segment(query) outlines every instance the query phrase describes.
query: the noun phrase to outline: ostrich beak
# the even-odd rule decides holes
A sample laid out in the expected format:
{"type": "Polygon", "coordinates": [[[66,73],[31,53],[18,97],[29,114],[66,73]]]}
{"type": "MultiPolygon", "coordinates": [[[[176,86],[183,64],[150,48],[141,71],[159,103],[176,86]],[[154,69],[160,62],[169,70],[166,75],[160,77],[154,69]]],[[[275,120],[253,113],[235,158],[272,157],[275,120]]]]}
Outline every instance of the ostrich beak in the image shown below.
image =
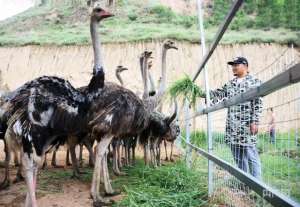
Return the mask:
{"type": "Polygon", "coordinates": [[[114,16],[113,14],[99,7],[97,7],[93,9],[93,13],[95,17],[96,16],[100,20],[114,16]]]}
{"type": "Polygon", "coordinates": [[[102,19],[107,18],[114,16],[113,14],[107,11],[103,10],[100,12],[100,15],[102,19]]]}
{"type": "Polygon", "coordinates": [[[123,71],[128,70],[128,68],[124,67],[120,70],[123,71]]]}
{"type": "Polygon", "coordinates": [[[170,48],[177,50],[178,50],[178,47],[174,46],[170,48]]]}

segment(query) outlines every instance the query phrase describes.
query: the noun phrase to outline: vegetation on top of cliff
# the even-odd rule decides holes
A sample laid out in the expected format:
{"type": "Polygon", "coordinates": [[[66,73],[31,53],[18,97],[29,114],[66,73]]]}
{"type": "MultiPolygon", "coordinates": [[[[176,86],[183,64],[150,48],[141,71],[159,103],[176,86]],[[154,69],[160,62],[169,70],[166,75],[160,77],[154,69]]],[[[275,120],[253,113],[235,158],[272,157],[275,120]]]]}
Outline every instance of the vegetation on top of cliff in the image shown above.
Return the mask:
{"type": "MultiPolygon", "coordinates": [[[[87,7],[84,0],[69,1],[45,0],[43,5],[32,8],[23,13],[4,21],[0,22],[0,45],[23,45],[36,44],[40,45],[49,44],[63,45],[86,44],[90,42],[87,7]]],[[[169,8],[156,3],[147,3],[152,1],[124,0],[118,0],[115,12],[115,17],[104,21],[100,29],[103,42],[121,42],[148,41],[169,38],[182,41],[199,42],[199,34],[196,14],[178,14],[169,8]]],[[[222,44],[265,42],[270,43],[274,42],[283,44],[294,43],[300,46],[300,3],[296,0],[289,1],[285,0],[275,1],[269,1],[265,0],[258,3],[254,1],[246,0],[244,5],[231,25],[230,29],[222,39],[222,44]]],[[[219,25],[224,18],[233,0],[215,0],[206,9],[207,13],[205,21],[206,33],[206,37],[208,42],[212,41],[219,25]]]]}

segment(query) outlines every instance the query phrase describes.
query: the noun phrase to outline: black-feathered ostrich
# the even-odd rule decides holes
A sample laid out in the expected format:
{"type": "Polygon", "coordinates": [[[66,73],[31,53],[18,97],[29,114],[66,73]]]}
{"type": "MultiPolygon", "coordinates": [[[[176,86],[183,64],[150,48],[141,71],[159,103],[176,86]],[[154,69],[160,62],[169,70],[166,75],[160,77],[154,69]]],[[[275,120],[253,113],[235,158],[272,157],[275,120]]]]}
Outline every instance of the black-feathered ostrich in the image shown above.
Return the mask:
{"type": "MultiPolygon", "coordinates": [[[[64,135],[75,134],[79,131],[84,131],[87,124],[87,114],[94,99],[98,97],[104,84],[104,72],[101,60],[97,56],[95,63],[93,76],[88,86],[87,93],[83,93],[77,90],[66,80],[56,77],[52,77],[46,76],[38,78],[25,84],[14,92],[8,101],[0,108],[5,108],[5,112],[1,118],[5,123],[9,123],[5,138],[8,147],[11,148],[19,147],[21,150],[23,167],[28,191],[27,192],[25,206],[37,206],[35,194],[38,165],[43,160],[43,156],[47,150],[61,142],[60,138],[64,135]],[[11,137],[7,132],[15,134],[11,137]]],[[[97,23],[103,19],[112,16],[100,7],[98,2],[91,2],[92,7],[91,20],[91,28],[95,29],[97,23]]]]}

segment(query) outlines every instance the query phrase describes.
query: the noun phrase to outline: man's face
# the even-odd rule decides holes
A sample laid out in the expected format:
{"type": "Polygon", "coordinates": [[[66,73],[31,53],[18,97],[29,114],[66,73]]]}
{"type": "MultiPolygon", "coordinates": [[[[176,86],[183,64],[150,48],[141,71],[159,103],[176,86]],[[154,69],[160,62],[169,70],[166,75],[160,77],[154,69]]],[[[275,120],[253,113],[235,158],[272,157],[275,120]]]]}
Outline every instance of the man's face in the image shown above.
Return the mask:
{"type": "Polygon", "coordinates": [[[233,75],[239,77],[243,76],[246,72],[247,73],[248,68],[247,67],[246,65],[242,64],[236,64],[232,65],[232,67],[233,75]]]}

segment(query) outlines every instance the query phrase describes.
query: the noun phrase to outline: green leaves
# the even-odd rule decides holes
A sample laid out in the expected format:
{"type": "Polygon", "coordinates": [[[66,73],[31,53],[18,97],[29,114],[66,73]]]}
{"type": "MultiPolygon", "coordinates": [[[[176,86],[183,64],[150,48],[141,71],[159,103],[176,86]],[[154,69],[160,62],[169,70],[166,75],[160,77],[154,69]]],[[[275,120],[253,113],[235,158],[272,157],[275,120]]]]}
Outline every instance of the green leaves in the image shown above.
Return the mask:
{"type": "Polygon", "coordinates": [[[169,89],[169,93],[172,98],[179,97],[183,98],[187,98],[193,107],[195,107],[196,102],[197,98],[203,97],[205,93],[204,93],[202,89],[193,82],[188,75],[185,75],[185,77],[174,82],[169,89]]]}

